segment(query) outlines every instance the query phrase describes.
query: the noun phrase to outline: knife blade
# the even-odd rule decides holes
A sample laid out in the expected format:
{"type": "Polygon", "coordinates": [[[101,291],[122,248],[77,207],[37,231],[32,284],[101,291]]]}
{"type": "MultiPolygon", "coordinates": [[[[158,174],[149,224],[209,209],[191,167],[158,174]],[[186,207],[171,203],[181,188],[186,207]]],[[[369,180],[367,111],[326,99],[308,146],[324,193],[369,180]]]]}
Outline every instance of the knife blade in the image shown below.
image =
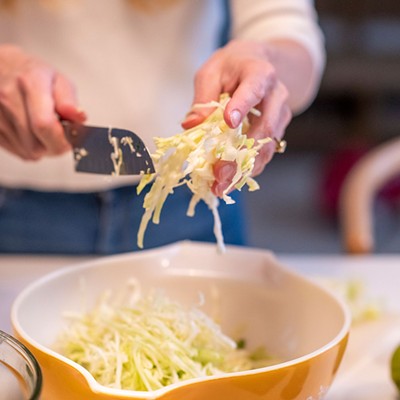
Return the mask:
{"type": "Polygon", "coordinates": [[[62,121],[65,135],[67,139],[73,148],[73,154],[75,162],[75,171],[81,172],[110,175],[137,175],[143,173],[154,173],[155,171],[151,157],[144,143],[140,137],[133,132],[128,130],[108,127],[89,126],[67,121],[62,121]]]}

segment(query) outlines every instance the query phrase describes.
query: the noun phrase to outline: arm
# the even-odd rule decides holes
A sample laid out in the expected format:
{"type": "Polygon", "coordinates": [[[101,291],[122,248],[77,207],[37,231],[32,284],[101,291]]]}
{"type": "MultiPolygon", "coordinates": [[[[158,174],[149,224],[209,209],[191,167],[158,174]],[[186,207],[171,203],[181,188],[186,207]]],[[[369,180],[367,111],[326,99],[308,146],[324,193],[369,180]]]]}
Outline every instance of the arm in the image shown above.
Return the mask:
{"type": "MultiPolygon", "coordinates": [[[[200,69],[195,78],[195,90],[194,103],[202,103],[217,99],[222,92],[228,92],[232,98],[225,111],[225,120],[229,126],[236,127],[252,107],[258,108],[263,113],[261,117],[252,119],[248,135],[257,139],[267,136],[281,139],[293,113],[299,112],[311,102],[317,90],[323,67],[323,54],[320,33],[313,18],[312,9],[308,0],[287,0],[284,5],[282,0],[254,0],[250,3],[243,0],[232,1],[233,29],[234,38],[224,47],[216,51],[200,69]],[[288,3],[293,4],[293,12],[288,7],[288,3]]],[[[224,162],[219,162],[215,165],[214,172],[216,180],[213,189],[215,194],[220,195],[228,185],[236,169],[235,165],[224,162]]],[[[261,173],[265,166],[271,159],[275,151],[275,143],[270,143],[263,146],[256,161],[254,175],[261,173]]],[[[189,114],[182,125],[186,129],[196,125],[207,116],[207,109],[197,109],[189,114]]]]}
{"type": "Polygon", "coordinates": [[[276,69],[279,79],[286,85],[289,92],[289,103],[292,110],[295,114],[304,110],[311,102],[315,96],[319,85],[325,62],[324,38],[318,23],[318,19],[313,0],[253,0],[249,2],[245,0],[230,0],[231,16],[231,30],[232,38],[263,42],[270,46],[270,60],[276,69]]]}
{"type": "Polygon", "coordinates": [[[60,123],[60,118],[83,123],[86,117],[84,113],[78,109],[74,89],[72,85],[65,77],[42,61],[27,54],[16,46],[10,45],[0,45],[0,146],[23,159],[30,160],[36,160],[44,156],[60,154],[71,148],[64,136],[62,127],[60,123]]]}
{"type": "Polygon", "coordinates": [[[306,109],[314,98],[317,92],[319,85],[321,72],[317,70],[307,49],[302,45],[290,39],[279,39],[270,41],[266,46],[269,48],[270,60],[275,68],[278,79],[284,84],[287,89],[289,94],[288,103],[293,113],[296,114],[300,113],[306,109]]]}

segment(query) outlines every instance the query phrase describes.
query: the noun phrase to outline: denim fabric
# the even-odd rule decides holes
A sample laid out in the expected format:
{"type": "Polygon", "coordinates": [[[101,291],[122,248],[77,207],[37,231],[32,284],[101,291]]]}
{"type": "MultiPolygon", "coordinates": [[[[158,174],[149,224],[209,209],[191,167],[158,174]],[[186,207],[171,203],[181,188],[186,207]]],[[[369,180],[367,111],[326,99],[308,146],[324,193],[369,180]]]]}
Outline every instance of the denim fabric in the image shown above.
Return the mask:
{"type": "MultiPolygon", "coordinates": [[[[5,253],[91,254],[110,254],[137,250],[136,237],[143,211],[142,204],[145,193],[136,195],[136,187],[132,186],[98,193],[82,193],[76,194],[57,192],[41,192],[0,188],[0,252],[5,253]]],[[[186,239],[201,241],[214,242],[212,213],[204,203],[197,204],[195,217],[187,217],[186,212],[191,196],[188,189],[183,186],[176,189],[173,195],[169,196],[162,210],[160,224],[156,225],[150,222],[144,238],[144,248],[150,248],[186,239]]],[[[244,245],[246,236],[242,204],[239,193],[235,193],[236,205],[226,205],[222,200],[219,208],[226,244],[244,245]]]]}

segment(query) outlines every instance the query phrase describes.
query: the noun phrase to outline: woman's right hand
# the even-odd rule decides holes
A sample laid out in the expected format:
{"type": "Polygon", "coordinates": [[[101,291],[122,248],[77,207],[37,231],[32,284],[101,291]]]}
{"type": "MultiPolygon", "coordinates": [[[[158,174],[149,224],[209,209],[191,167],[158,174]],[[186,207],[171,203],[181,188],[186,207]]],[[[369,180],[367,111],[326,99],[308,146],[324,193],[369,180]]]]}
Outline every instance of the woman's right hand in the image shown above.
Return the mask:
{"type": "Polygon", "coordinates": [[[58,155],[72,149],[65,137],[60,119],[70,120],[76,122],[84,122],[86,115],[78,106],[74,87],[70,81],[56,70],[41,60],[25,53],[18,47],[11,45],[0,45],[0,146],[23,159],[28,160],[37,160],[45,156],[58,155]]]}

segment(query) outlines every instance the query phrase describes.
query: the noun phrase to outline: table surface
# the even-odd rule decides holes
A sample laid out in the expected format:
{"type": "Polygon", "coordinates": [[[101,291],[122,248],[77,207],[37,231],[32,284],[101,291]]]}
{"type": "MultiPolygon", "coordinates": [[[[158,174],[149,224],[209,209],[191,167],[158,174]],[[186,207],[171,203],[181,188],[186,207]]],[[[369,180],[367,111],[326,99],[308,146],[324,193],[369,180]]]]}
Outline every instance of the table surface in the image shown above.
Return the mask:
{"type": "MultiPolygon", "coordinates": [[[[353,326],[347,351],[337,376],[325,399],[330,400],[394,400],[398,399],[396,390],[390,379],[390,357],[396,345],[400,343],[400,278],[400,255],[343,256],[337,255],[277,254],[277,258],[289,268],[313,279],[331,279],[345,282],[356,279],[364,283],[367,298],[381,303],[383,312],[377,320],[366,322],[353,326]]],[[[26,285],[43,275],[63,267],[85,261],[90,258],[75,257],[28,256],[10,255],[0,257],[0,329],[11,333],[10,308],[14,299],[26,285]]]]}

